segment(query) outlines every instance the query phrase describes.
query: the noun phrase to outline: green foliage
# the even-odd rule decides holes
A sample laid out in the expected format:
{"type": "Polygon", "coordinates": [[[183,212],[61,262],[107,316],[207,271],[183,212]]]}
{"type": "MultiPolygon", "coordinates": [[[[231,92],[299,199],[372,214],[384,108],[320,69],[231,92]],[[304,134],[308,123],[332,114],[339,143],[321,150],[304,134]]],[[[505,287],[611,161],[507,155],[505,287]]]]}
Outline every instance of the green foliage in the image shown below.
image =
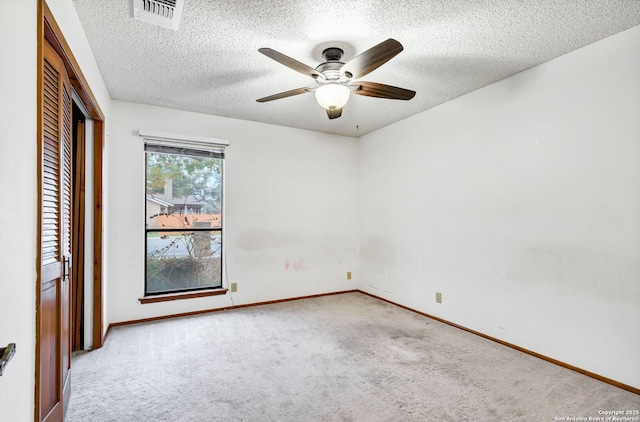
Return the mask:
{"type": "Polygon", "coordinates": [[[170,291],[196,289],[200,287],[217,287],[221,286],[221,281],[220,260],[219,256],[200,259],[196,259],[190,256],[182,257],[165,257],[159,254],[149,254],[147,257],[147,291],[151,292],[170,291]]]}
{"type": "Polygon", "coordinates": [[[185,197],[192,196],[195,200],[204,202],[208,212],[218,212],[221,207],[221,186],[222,160],[217,158],[209,158],[160,153],[146,153],[147,161],[146,165],[147,179],[147,193],[154,194],[162,194],[168,180],[172,180],[173,197],[185,197]]]}
{"type": "Polygon", "coordinates": [[[195,289],[202,287],[221,287],[220,238],[209,232],[182,232],[176,235],[159,237],[170,239],[166,246],[147,254],[146,267],[147,293],[159,292],[195,289]],[[179,244],[183,245],[188,252],[187,256],[174,256],[169,253],[179,244]]]}

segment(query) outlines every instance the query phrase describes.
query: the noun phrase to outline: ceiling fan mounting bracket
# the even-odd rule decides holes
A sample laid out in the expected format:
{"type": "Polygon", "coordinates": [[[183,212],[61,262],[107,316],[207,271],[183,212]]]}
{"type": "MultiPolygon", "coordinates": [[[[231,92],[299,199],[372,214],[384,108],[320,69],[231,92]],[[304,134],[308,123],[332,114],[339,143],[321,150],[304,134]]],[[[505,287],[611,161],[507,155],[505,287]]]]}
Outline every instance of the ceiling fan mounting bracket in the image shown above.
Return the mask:
{"type": "Polygon", "coordinates": [[[342,59],[349,57],[354,57],[356,54],[356,50],[354,46],[347,42],[341,40],[337,40],[329,40],[320,43],[314,46],[311,52],[311,56],[316,63],[318,63],[326,61],[324,51],[331,48],[337,48],[343,51],[342,55],[342,59]]]}
{"type": "Polygon", "coordinates": [[[344,64],[344,63],[340,61],[344,53],[342,49],[338,47],[330,47],[323,50],[323,56],[325,60],[314,69],[319,72],[324,76],[323,80],[315,79],[319,84],[334,83],[346,83],[350,80],[347,78],[342,77],[340,70],[344,64]]]}
{"type": "Polygon", "coordinates": [[[340,61],[344,53],[344,52],[341,48],[335,47],[329,47],[329,48],[324,49],[322,54],[325,60],[325,61],[330,62],[334,62],[332,61],[338,62],[340,61]]]}

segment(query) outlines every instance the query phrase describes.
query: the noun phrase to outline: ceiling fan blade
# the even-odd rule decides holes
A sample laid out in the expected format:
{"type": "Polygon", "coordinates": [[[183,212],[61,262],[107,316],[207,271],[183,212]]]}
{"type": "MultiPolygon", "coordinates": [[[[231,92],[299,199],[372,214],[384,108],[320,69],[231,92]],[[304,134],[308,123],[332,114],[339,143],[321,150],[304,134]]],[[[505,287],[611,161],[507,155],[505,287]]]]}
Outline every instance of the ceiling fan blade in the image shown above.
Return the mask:
{"type": "Polygon", "coordinates": [[[400,42],[390,38],[355,57],[343,65],[341,69],[341,74],[343,75],[347,73],[351,74],[353,79],[356,79],[369,73],[376,69],[402,51],[403,47],[400,42]]]}
{"type": "Polygon", "coordinates": [[[383,84],[372,82],[359,81],[353,84],[353,86],[358,88],[352,93],[359,95],[389,99],[408,100],[412,99],[415,96],[416,92],[411,90],[383,84]]]}
{"type": "Polygon", "coordinates": [[[260,48],[258,51],[263,54],[272,59],[288,67],[305,75],[310,76],[314,78],[319,78],[324,79],[324,75],[312,68],[296,60],[277,51],[270,48],[260,48]]]}
{"type": "Polygon", "coordinates": [[[341,116],[342,112],[342,108],[335,108],[331,109],[326,109],[327,114],[329,118],[329,119],[333,119],[338,118],[341,116]]]}
{"type": "Polygon", "coordinates": [[[266,102],[279,99],[306,93],[311,91],[314,88],[299,88],[283,92],[269,96],[261,98],[256,100],[258,102],[266,102]]]}

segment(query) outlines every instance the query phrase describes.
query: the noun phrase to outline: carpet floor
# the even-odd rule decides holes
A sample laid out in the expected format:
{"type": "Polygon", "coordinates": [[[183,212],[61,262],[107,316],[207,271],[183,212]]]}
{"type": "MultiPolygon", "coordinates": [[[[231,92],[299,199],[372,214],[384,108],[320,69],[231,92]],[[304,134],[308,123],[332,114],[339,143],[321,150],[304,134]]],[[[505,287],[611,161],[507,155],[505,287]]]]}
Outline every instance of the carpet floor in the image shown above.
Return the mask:
{"type": "Polygon", "coordinates": [[[640,396],[544,361],[360,293],[348,293],[112,328],[102,349],[75,356],[72,362],[72,392],[66,422],[247,421],[534,421],[587,420],[601,416],[600,411],[640,409],[640,396]]]}

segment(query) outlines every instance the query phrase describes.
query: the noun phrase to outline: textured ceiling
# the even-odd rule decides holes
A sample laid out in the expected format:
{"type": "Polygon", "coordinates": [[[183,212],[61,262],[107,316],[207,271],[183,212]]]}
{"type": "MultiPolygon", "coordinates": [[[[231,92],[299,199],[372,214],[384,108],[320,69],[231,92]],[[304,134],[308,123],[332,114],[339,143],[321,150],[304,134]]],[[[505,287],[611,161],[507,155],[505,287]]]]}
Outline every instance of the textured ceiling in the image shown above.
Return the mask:
{"type": "Polygon", "coordinates": [[[174,31],[132,19],[132,0],[73,0],[109,92],[115,99],[357,137],[629,28],[640,24],[640,0],[412,0],[408,1],[354,0],[255,1],[251,0],[185,0],[179,31],[174,31]],[[344,62],[388,38],[394,38],[403,44],[404,51],[376,70],[360,79],[407,88],[418,92],[410,102],[352,95],[340,119],[329,120],[311,93],[258,104],[256,99],[287,90],[315,85],[313,80],[258,53],[260,47],[269,47],[313,67],[322,62],[321,52],[324,47],[336,45],[345,49],[344,62]]]}

